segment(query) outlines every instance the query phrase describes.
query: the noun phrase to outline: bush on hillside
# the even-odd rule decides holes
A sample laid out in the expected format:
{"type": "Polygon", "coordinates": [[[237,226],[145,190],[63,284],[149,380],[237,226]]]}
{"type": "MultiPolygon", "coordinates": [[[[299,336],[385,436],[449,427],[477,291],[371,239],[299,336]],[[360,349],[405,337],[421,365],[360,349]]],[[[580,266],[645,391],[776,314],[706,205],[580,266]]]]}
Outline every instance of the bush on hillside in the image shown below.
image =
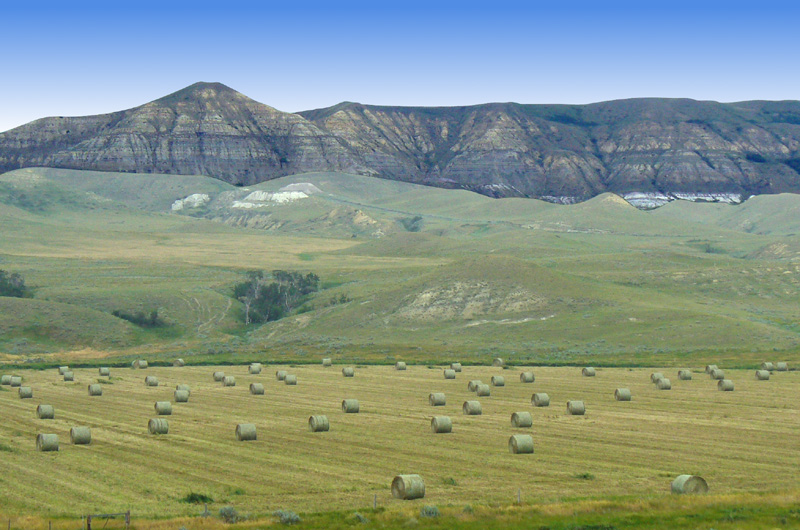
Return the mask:
{"type": "Polygon", "coordinates": [[[4,270],[0,270],[0,296],[24,298],[31,296],[29,288],[25,284],[24,278],[19,273],[10,273],[4,270]]]}

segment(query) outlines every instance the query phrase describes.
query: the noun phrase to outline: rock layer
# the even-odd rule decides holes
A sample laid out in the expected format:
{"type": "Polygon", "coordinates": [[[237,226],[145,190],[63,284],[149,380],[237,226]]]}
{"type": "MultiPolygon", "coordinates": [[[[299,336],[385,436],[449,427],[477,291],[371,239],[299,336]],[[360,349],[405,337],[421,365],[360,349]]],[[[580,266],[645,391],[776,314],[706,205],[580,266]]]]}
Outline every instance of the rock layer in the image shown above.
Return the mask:
{"type": "Polygon", "coordinates": [[[0,134],[0,171],[35,166],[114,171],[209,175],[231,183],[247,185],[282,176],[311,171],[340,171],[437,186],[469,189],[486,195],[535,197],[558,202],[574,202],[605,192],[673,197],[744,197],[764,193],[800,192],[800,102],[747,102],[726,104],[679,99],[631,99],[587,105],[523,105],[512,103],[440,108],[386,107],[344,103],[333,107],[294,114],[280,112],[218,83],[198,83],[161,99],[130,110],[83,118],[45,118],[0,134]]]}

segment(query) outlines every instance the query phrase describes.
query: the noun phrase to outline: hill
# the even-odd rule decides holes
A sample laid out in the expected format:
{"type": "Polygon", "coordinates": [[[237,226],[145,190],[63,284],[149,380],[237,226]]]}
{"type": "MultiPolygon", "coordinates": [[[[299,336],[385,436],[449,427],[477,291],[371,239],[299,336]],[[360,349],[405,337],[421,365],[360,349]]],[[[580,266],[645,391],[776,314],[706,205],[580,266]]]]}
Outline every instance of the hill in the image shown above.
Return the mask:
{"type": "Polygon", "coordinates": [[[578,202],[608,192],[621,194],[643,206],[659,205],[676,197],[739,202],[752,195],[800,191],[800,101],[722,103],[681,99],[631,99],[584,105],[534,105],[495,103],[465,107],[396,107],[343,103],[330,108],[287,114],[251,99],[220,83],[198,83],[136,108],[98,116],[44,118],[0,134],[0,172],[35,166],[103,171],[186,175],[203,174],[236,185],[249,185],[302,172],[346,172],[432,186],[470,190],[492,197],[532,197],[560,203],[578,202]]]}
{"type": "Polygon", "coordinates": [[[666,364],[713,361],[745,366],[773,352],[792,361],[800,354],[798,240],[790,217],[779,214],[797,198],[790,195],[757,197],[739,207],[681,202],[653,211],[639,211],[615,195],[603,195],[576,205],[559,205],[519,198],[495,199],[464,191],[440,189],[336,172],[295,175],[248,187],[233,186],[207,177],[121,174],[54,169],[24,169],[0,175],[1,269],[21,273],[33,290],[33,299],[3,299],[3,308],[11,314],[0,331],[0,350],[7,360],[52,360],[76,355],[86,359],[147,354],[152,361],[183,355],[197,362],[259,358],[301,361],[322,353],[339,359],[385,361],[396,356],[433,362],[445,355],[483,363],[498,355],[516,362],[666,364]],[[243,280],[248,270],[315,272],[323,287],[287,318],[259,326],[244,327],[242,302],[233,297],[233,285],[243,280]],[[114,315],[156,311],[165,325],[148,329],[114,315]],[[758,231],[742,225],[736,211],[758,219],[758,231]]]}

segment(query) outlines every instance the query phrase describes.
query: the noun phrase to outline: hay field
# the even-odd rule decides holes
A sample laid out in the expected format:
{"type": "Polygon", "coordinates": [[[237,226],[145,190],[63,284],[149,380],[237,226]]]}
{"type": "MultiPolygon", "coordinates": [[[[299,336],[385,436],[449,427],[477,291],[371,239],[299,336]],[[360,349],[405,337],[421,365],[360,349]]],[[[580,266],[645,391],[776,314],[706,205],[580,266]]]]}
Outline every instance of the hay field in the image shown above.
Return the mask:
{"type": "Polygon", "coordinates": [[[370,506],[376,494],[379,506],[398,507],[402,503],[391,498],[389,486],[395,473],[419,473],[426,479],[425,505],[510,504],[521,487],[523,504],[590,498],[668,496],[670,480],[681,473],[702,474],[715,494],[784,490],[799,487],[795,463],[800,460],[800,406],[795,398],[800,390],[800,372],[774,373],[770,381],[756,381],[752,370],[726,370],[736,386],[735,392],[722,392],[697,366],[693,381],[679,381],[674,369],[662,370],[674,383],[671,391],[658,391],[650,381],[650,369],[598,369],[596,378],[582,378],[580,368],[534,368],[536,382],[520,384],[517,369],[466,366],[455,380],[444,380],[441,367],[409,366],[406,372],[383,366],[357,366],[355,378],[343,378],[340,366],[266,366],[261,375],[249,375],[245,366],[115,369],[101,397],[89,397],[86,386],[100,379],[96,369],[74,369],[76,383],[64,383],[56,370],[20,371],[35,398],[20,401],[14,388],[0,391],[0,450],[4,471],[0,476],[0,512],[56,517],[132,509],[139,519],[199,515],[200,507],[179,501],[191,491],[211,496],[213,513],[226,504],[254,517],[285,508],[300,512],[359,509],[370,506]],[[175,384],[191,385],[190,403],[174,403],[167,436],[150,436],[146,429],[156,401],[171,400],[175,384]],[[470,378],[488,382],[492,375],[505,375],[506,387],[492,387],[492,397],[482,397],[483,416],[463,416],[462,402],[476,397],[466,389],[470,378]],[[510,434],[532,433],[535,455],[512,455],[506,447],[510,434]],[[39,432],[57,433],[62,446],[59,453],[36,453],[34,439],[39,432]],[[70,446],[69,428],[76,425],[92,427],[92,445],[70,446]],[[453,421],[452,434],[432,434],[429,425],[432,415],[449,415],[453,421]],[[255,423],[259,440],[238,443],[234,433],[237,423],[255,423]],[[311,433],[306,423],[311,413],[328,415],[331,432],[311,433]],[[532,412],[533,429],[511,429],[509,416],[516,411],[532,412]],[[584,399],[588,412],[582,417],[565,415],[567,399],[584,399]],[[55,405],[56,420],[38,420],[34,411],[39,403],[55,405]],[[298,386],[287,386],[273,377],[278,368],[298,375],[298,386]],[[550,408],[534,408],[529,401],[534,391],[550,394],[550,408]],[[340,408],[343,398],[358,398],[362,412],[344,415],[340,408]],[[236,387],[224,387],[211,378],[216,369],[236,377],[236,387]],[[446,407],[428,406],[429,392],[446,392],[446,407]],[[613,401],[616,387],[631,388],[632,402],[613,401]],[[266,395],[249,395],[249,382],[264,382],[266,395]],[[145,387],[145,375],[156,375],[159,387],[145,387]]]}

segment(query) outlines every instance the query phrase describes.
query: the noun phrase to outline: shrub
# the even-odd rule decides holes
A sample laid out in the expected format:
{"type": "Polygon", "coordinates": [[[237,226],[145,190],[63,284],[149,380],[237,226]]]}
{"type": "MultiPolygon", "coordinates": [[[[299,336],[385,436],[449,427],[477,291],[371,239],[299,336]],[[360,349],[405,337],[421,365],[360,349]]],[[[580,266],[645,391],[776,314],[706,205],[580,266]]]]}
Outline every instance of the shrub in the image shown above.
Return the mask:
{"type": "Polygon", "coordinates": [[[136,311],[135,314],[120,310],[116,310],[112,311],[112,315],[132,323],[140,327],[147,328],[154,328],[166,326],[166,323],[160,316],[157,309],[154,309],[148,313],[141,311],[136,311]]]}
{"type": "Polygon", "coordinates": [[[416,216],[405,218],[400,219],[399,221],[408,232],[418,232],[421,230],[423,223],[423,218],[417,214],[416,216]]]}
{"type": "Polygon", "coordinates": [[[302,520],[295,512],[286,510],[278,510],[272,513],[274,516],[278,517],[280,523],[289,525],[298,523],[302,520]]]}
{"type": "Polygon", "coordinates": [[[224,522],[228,524],[232,524],[242,520],[238,513],[236,509],[230,506],[227,506],[220,509],[219,512],[220,517],[224,522]]]}
{"type": "Polygon", "coordinates": [[[24,298],[31,296],[28,288],[25,284],[24,279],[19,273],[10,273],[4,270],[0,270],[0,296],[24,298]]]}
{"type": "Polygon", "coordinates": [[[426,505],[421,508],[420,513],[420,517],[432,518],[440,517],[440,513],[437,507],[432,505],[426,505]]]}
{"type": "Polygon", "coordinates": [[[212,503],[214,499],[207,495],[191,492],[181,499],[179,500],[182,502],[194,504],[212,503]]]}
{"type": "Polygon", "coordinates": [[[357,512],[354,513],[354,518],[360,523],[364,524],[368,523],[368,518],[361,514],[357,512]]]}

